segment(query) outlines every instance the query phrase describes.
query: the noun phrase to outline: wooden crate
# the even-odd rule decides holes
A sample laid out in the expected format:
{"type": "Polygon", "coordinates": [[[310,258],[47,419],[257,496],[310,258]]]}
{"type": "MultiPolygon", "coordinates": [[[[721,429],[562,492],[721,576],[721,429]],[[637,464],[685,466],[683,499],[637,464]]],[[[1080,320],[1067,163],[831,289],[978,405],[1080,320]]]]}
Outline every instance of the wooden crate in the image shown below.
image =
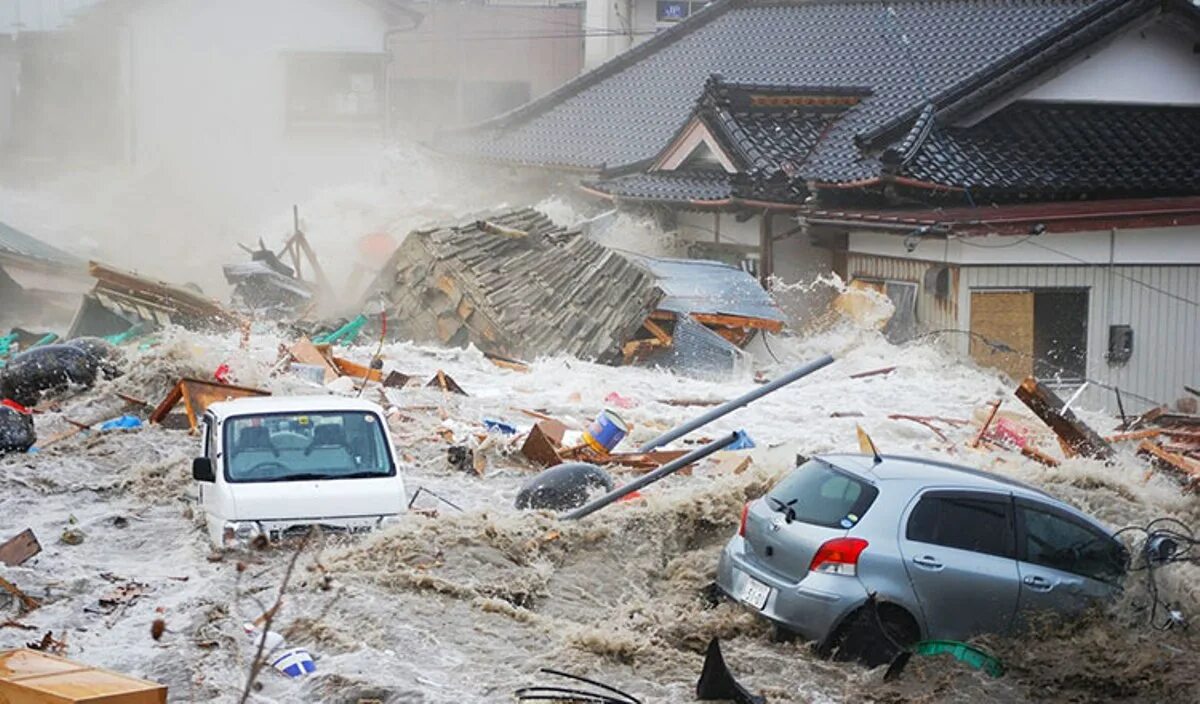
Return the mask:
{"type": "Polygon", "coordinates": [[[78,663],[36,651],[24,649],[0,652],[0,704],[165,704],[167,700],[167,688],[161,685],[78,663]]]}

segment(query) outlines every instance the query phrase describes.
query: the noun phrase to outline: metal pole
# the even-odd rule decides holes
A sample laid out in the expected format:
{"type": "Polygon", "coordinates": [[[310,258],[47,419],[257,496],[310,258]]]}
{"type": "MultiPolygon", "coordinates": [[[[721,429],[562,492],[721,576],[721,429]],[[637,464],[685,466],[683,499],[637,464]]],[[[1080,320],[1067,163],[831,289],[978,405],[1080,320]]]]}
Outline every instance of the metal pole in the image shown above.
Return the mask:
{"type": "Polygon", "coordinates": [[[734,432],[726,436],[693,451],[637,479],[614,490],[590,503],[562,516],[566,521],[582,518],[603,508],[629,494],[657,481],[730,445],[738,440],[740,433],[734,432]]]}
{"type": "Polygon", "coordinates": [[[816,371],[834,362],[834,357],[826,355],[737,398],[727,402],[696,418],[672,429],[643,445],[638,451],[644,453],[666,444],[729,413],[816,371]]]}

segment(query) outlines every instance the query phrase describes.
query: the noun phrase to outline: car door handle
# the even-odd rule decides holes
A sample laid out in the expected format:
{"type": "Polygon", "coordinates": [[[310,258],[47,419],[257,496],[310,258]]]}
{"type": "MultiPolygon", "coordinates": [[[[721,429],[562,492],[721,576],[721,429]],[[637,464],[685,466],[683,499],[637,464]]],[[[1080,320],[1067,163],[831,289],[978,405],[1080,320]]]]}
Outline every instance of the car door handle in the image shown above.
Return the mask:
{"type": "Polygon", "coordinates": [[[926,555],[924,556],[914,557],[912,560],[914,564],[927,569],[935,571],[943,569],[944,565],[932,556],[926,555]]]}
{"type": "Polygon", "coordinates": [[[1023,578],[1023,583],[1028,586],[1033,590],[1046,592],[1053,589],[1054,584],[1042,576],[1030,575],[1023,578]]]}

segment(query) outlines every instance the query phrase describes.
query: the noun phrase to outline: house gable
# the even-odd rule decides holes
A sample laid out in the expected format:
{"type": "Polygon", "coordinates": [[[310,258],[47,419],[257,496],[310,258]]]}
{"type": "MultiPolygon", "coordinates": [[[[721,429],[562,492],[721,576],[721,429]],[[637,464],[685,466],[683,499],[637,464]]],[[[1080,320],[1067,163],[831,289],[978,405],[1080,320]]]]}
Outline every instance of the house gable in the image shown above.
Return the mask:
{"type": "Polygon", "coordinates": [[[740,171],[729,154],[720,146],[715,136],[701,118],[694,117],[675,140],[660,156],[650,170],[655,171],[673,171],[680,168],[693,169],[706,166],[703,162],[715,160],[726,173],[732,174],[740,171]]]}

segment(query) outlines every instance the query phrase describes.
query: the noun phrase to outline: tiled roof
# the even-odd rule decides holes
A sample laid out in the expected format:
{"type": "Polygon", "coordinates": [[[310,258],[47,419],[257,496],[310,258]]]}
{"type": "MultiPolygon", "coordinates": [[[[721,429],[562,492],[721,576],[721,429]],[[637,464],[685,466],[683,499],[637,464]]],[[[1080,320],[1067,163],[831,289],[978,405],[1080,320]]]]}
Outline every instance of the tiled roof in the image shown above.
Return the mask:
{"type": "Polygon", "coordinates": [[[625,176],[586,183],[585,187],[607,195],[625,199],[683,203],[721,202],[731,197],[733,193],[729,175],[723,172],[709,171],[688,171],[682,172],[657,171],[645,173],[636,173],[625,176]]]}
{"type": "Polygon", "coordinates": [[[82,261],[65,252],[43,242],[31,236],[0,222],[0,255],[4,255],[34,260],[48,264],[67,267],[73,267],[82,269],[82,261]]]}
{"type": "Polygon", "coordinates": [[[1108,198],[1194,194],[1200,192],[1200,108],[1168,106],[1018,102],[970,127],[933,127],[920,143],[885,155],[885,161],[897,160],[895,167],[900,174],[921,181],[969,189],[974,196],[1016,196],[1034,194],[1045,201],[1076,197],[1108,198]]]}
{"type": "Polygon", "coordinates": [[[719,74],[732,83],[775,86],[863,87],[872,93],[834,123],[798,174],[807,181],[842,182],[877,177],[881,165],[872,155],[905,132],[925,104],[934,103],[944,118],[993,96],[1133,18],[1158,6],[1157,0],[898,0],[887,4],[850,0],[719,0],[686,21],[536,101],[471,130],[441,137],[441,149],[504,162],[601,170],[640,163],[654,156],[688,118],[710,74],[719,74]]]}

